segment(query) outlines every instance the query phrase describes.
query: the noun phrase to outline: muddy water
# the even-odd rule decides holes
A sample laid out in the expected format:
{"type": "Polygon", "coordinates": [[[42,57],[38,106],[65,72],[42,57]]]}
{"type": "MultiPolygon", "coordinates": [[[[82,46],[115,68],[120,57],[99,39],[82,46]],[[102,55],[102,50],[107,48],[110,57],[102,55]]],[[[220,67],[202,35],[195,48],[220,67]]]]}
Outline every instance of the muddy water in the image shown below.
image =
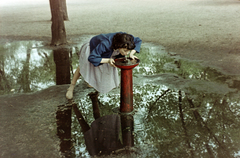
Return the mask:
{"type": "MultiPolygon", "coordinates": [[[[141,61],[139,65],[133,69],[134,108],[136,111],[132,118],[133,126],[125,129],[131,129],[133,142],[132,156],[137,158],[140,154],[143,157],[238,157],[240,154],[240,137],[239,133],[240,127],[239,109],[240,104],[239,100],[240,80],[239,76],[227,76],[212,68],[207,67],[203,67],[197,62],[187,61],[180,58],[174,53],[168,52],[162,47],[144,43],[138,56],[141,61]]],[[[1,86],[0,84],[1,95],[6,94],[35,92],[47,88],[52,85],[69,83],[70,76],[78,65],[77,54],[82,42],[68,47],[67,50],[62,50],[54,55],[54,51],[50,48],[45,47],[45,43],[40,41],[17,41],[19,42],[7,43],[0,46],[1,58],[1,86]],[[63,54],[61,58],[59,54],[63,54]]],[[[111,139],[103,137],[102,145],[111,143],[112,137],[116,138],[115,142],[124,144],[119,127],[122,121],[111,110],[120,105],[120,89],[116,88],[109,93],[99,95],[99,107],[101,118],[100,124],[105,124],[114,128],[113,132],[111,139]],[[105,120],[109,116],[115,123],[107,124],[105,120]]],[[[89,156],[93,149],[100,155],[103,153],[109,153],[99,149],[100,145],[98,147],[89,145],[91,141],[86,141],[86,133],[82,133],[81,127],[74,113],[72,113],[71,138],[71,144],[67,141],[69,152],[65,147],[63,152],[67,152],[72,157],[82,157],[89,156]]],[[[92,102],[88,94],[95,91],[91,88],[87,88],[86,84],[83,80],[79,80],[74,92],[74,99],[84,118],[86,123],[90,125],[98,124],[99,119],[95,121],[93,114],[92,102]]],[[[97,130],[103,128],[103,126],[94,126],[92,133],[97,130]]],[[[113,154],[122,153],[120,149],[115,148],[113,154]]]]}

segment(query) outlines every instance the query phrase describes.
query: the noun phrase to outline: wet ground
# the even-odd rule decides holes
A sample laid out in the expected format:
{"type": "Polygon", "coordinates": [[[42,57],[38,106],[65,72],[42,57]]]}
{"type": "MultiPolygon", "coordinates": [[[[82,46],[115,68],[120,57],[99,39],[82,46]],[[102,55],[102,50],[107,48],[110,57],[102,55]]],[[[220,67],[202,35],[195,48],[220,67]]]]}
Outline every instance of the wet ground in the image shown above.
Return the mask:
{"type": "Polygon", "coordinates": [[[74,91],[74,102],[66,101],[65,95],[71,76],[78,65],[77,53],[87,36],[80,39],[75,39],[76,43],[63,48],[54,50],[42,41],[23,41],[7,42],[0,46],[1,81],[0,83],[1,125],[0,129],[1,133],[0,157],[57,157],[61,155],[67,157],[88,157],[92,155],[102,155],[106,154],[112,157],[119,154],[121,156],[126,153],[131,153],[128,157],[218,157],[223,158],[240,156],[240,129],[239,104],[240,76],[227,76],[210,67],[202,67],[200,63],[181,59],[174,52],[166,52],[164,47],[154,45],[150,43],[143,43],[139,57],[140,61],[139,65],[133,69],[134,114],[126,116],[121,116],[113,112],[120,104],[120,88],[116,88],[107,94],[100,94],[97,102],[99,109],[98,118],[93,108],[94,101],[89,95],[96,91],[92,88],[88,88],[86,83],[80,79],[74,91]],[[85,126],[80,123],[76,116],[76,111],[72,111],[72,104],[76,106],[82,116],[80,120],[84,120],[85,126]],[[123,148],[127,145],[132,148],[123,148]]]}

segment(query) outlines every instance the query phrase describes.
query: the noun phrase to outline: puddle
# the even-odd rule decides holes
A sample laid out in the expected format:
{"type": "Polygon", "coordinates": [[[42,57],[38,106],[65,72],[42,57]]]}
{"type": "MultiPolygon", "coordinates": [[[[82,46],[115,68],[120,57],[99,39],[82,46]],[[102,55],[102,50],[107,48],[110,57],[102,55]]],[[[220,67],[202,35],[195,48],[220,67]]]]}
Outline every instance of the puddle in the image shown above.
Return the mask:
{"type": "MultiPolygon", "coordinates": [[[[138,56],[140,60],[139,65],[133,69],[133,78],[134,108],[136,111],[131,119],[133,127],[128,126],[128,129],[133,133],[131,139],[130,143],[133,148],[129,150],[133,157],[141,155],[143,157],[240,157],[240,137],[239,133],[240,123],[240,104],[239,100],[240,80],[240,76],[227,76],[222,74],[214,69],[207,67],[203,67],[198,63],[181,59],[176,54],[166,52],[164,48],[150,44],[144,43],[138,56]]],[[[71,76],[78,65],[77,53],[81,45],[81,41],[77,44],[64,49],[55,50],[45,47],[45,43],[40,41],[18,41],[20,42],[7,43],[0,46],[0,64],[1,70],[0,95],[6,95],[20,93],[35,92],[53,85],[69,83],[71,76]]],[[[100,120],[100,124],[108,123],[114,130],[109,129],[110,137],[101,137],[104,141],[98,143],[115,144],[115,148],[110,150],[123,154],[122,150],[123,140],[117,138],[124,137],[119,133],[120,129],[120,124],[124,122],[119,116],[113,113],[112,109],[120,105],[120,89],[116,88],[109,93],[99,95],[99,115],[102,116],[95,121],[92,101],[88,95],[93,89],[87,87],[83,80],[79,80],[74,93],[74,100],[78,108],[81,112],[86,124],[88,124],[91,131],[95,128],[94,124],[100,120]],[[115,121],[111,123],[103,119],[115,121]],[[112,141],[114,136],[116,141],[112,141]]],[[[61,131],[65,131],[65,127],[58,128],[58,132],[59,138],[63,139],[62,153],[66,153],[72,157],[89,157],[89,153],[108,154],[115,154],[112,152],[100,150],[88,151],[98,147],[92,147],[91,135],[95,132],[88,133],[88,140],[83,132],[74,112],[71,115],[71,129],[67,125],[68,133],[66,138],[61,136],[61,131]],[[71,132],[71,138],[69,138],[69,129],[71,132]]],[[[104,127],[97,126],[100,130],[104,127]]],[[[67,114],[69,119],[69,108],[67,114]]]]}
{"type": "Polygon", "coordinates": [[[59,84],[70,83],[70,72],[73,73],[72,66],[77,67],[77,58],[71,58],[73,54],[76,55],[77,49],[81,46],[73,46],[68,48],[64,48],[56,50],[53,50],[49,47],[45,47],[46,43],[39,41],[22,41],[18,42],[7,43],[4,45],[0,45],[1,67],[1,76],[0,95],[7,94],[35,92],[41,90],[53,85],[59,84]]]}

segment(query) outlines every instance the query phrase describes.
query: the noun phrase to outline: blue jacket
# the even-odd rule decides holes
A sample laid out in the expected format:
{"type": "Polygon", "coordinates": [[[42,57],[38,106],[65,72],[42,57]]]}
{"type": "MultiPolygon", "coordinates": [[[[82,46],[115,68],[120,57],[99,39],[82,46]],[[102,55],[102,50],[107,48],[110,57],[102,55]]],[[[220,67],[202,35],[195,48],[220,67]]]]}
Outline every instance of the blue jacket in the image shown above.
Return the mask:
{"type": "MultiPolygon", "coordinates": [[[[102,64],[100,63],[102,59],[103,58],[110,58],[113,52],[113,49],[111,48],[113,36],[118,33],[124,33],[122,32],[115,32],[117,33],[102,34],[95,36],[90,40],[90,54],[88,58],[88,61],[92,63],[94,66],[98,66],[102,64]]],[[[139,53],[140,52],[140,48],[142,41],[140,38],[136,37],[134,37],[135,46],[134,50],[139,53]]]]}

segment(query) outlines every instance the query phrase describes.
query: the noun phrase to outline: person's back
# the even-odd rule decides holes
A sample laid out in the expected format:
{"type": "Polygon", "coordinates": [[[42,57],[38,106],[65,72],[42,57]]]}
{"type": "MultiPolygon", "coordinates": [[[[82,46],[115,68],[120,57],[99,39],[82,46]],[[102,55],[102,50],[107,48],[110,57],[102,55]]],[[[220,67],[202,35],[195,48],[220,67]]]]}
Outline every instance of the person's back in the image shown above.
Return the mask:
{"type": "Polygon", "coordinates": [[[100,34],[91,38],[90,43],[90,52],[92,52],[92,50],[96,48],[97,45],[103,42],[105,44],[111,46],[112,44],[112,40],[115,34],[119,33],[123,33],[121,32],[116,32],[116,33],[100,34]]]}

